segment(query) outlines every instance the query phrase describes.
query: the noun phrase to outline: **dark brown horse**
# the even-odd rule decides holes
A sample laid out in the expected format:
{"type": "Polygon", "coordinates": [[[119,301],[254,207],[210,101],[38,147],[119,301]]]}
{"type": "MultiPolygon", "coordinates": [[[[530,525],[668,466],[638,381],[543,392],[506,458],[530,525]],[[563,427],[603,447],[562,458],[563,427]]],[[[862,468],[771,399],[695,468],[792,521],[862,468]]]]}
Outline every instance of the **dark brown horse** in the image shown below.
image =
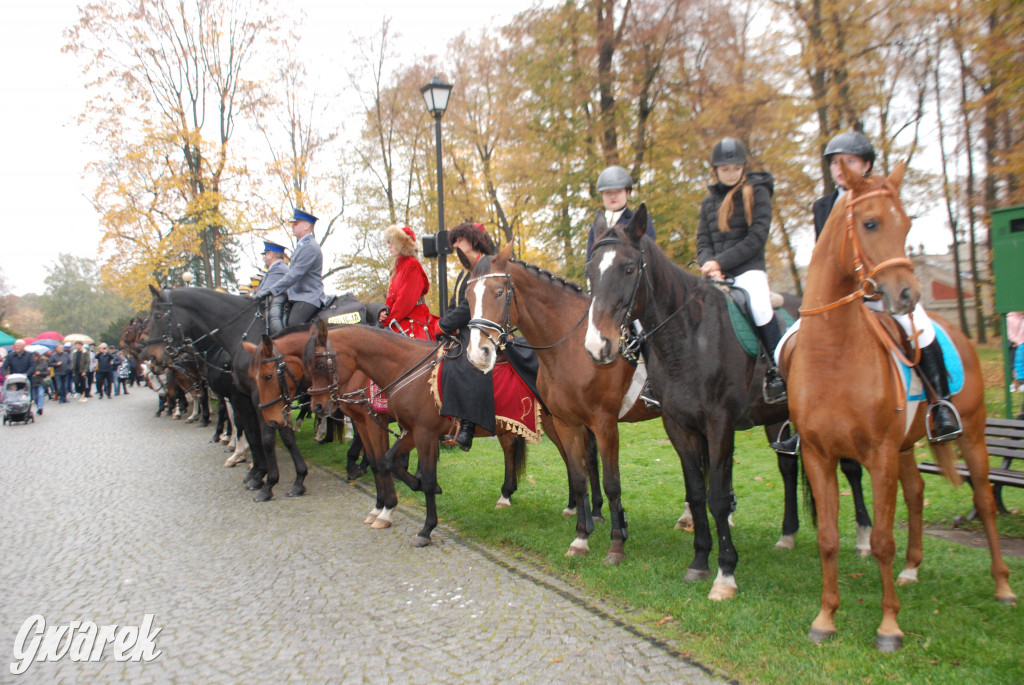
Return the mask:
{"type": "MultiPolygon", "coordinates": [[[[272,337],[264,335],[259,345],[243,342],[243,346],[252,356],[249,363],[248,372],[256,387],[259,401],[258,407],[266,424],[275,428],[292,425],[291,406],[294,399],[309,388],[310,382],[302,362],[305,348],[310,336],[311,326],[304,324],[284,329],[272,337]]],[[[384,465],[384,457],[389,447],[388,434],[384,426],[376,421],[363,403],[339,403],[337,408],[343,416],[351,418],[368,456],[376,488],[376,504],[363,521],[376,529],[388,528],[392,523],[392,512],[397,505],[397,496],[390,472],[384,465]]],[[[366,387],[369,381],[363,373],[354,373],[341,392],[354,392],[366,387]]],[[[357,465],[351,461],[348,465],[349,476],[354,477],[357,465]]]]}
{"type": "MultiPolygon", "coordinates": [[[[362,371],[381,388],[387,390],[389,412],[407,434],[387,455],[388,468],[414,491],[423,491],[426,502],[426,518],[423,528],[412,540],[413,547],[429,546],[431,533],[437,524],[436,495],[441,492],[437,477],[439,438],[452,431],[453,419],[440,415],[431,392],[429,376],[444,352],[434,343],[413,339],[380,329],[358,326],[341,327],[329,329],[321,323],[315,326],[304,355],[304,366],[313,386],[309,390],[313,412],[324,413],[334,403],[345,400],[339,390],[347,385],[353,374],[362,371]],[[410,440],[417,450],[417,474],[411,474],[406,466],[391,456],[400,448],[408,451],[410,440]]],[[[499,421],[497,434],[504,450],[506,462],[506,484],[502,487],[503,496],[510,497],[516,486],[515,478],[522,472],[526,456],[524,439],[503,428],[499,421]]],[[[477,426],[477,435],[487,435],[485,431],[477,426]]]]}
{"type": "MultiPolygon", "coordinates": [[[[909,518],[907,560],[899,581],[914,582],[922,557],[923,482],[913,456],[914,443],[925,435],[926,409],[906,400],[906,389],[894,366],[892,347],[862,299],[879,295],[890,314],[911,313],[919,299],[919,286],[904,247],[911,221],[904,212],[898,193],[905,169],[901,161],[889,177],[860,178],[843,165],[843,176],[851,181],[851,189],[837,201],[816,245],[808,269],[802,324],[798,335],[785,347],[791,415],[801,434],[804,465],[819,511],[818,540],[822,564],[821,608],[808,635],[813,642],[824,642],[836,633],[834,618],[839,602],[836,463],[841,456],[857,459],[869,470],[874,497],[874,528],[870,545],[879,567],[883,591],[881,623],[877,631],[876,647],[884,652],[900,649],[904,637],[896,619],[900,606],[892,571],[895,549],[893,528],[898,486],[902,485],[909,518]]],[[[977,356],[966,337],[940,320],[962,357],[965,378],[963,390],[952,398],[965,428],[957,443],[974,483],[974,505],[983,522],[989,546],[996,598],[1003,603],[1016,604],[996,532],[994,499],[988,480],[988,455],[984,440],[984,389],[977,356]]],[[[946,476],[958,484],[952,449],[947,443],[931,443],[932,451],[946,476]]]]}

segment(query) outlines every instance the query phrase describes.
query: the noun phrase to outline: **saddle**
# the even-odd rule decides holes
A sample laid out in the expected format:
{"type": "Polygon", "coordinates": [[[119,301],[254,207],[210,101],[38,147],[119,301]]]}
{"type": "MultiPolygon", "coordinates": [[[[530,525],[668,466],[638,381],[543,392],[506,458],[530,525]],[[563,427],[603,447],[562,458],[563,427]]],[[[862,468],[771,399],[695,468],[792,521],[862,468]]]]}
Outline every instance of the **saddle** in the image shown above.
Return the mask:
{"type": "MultiPolygon", "coordinates": [[[[761,351],[760,342],[755,329],[750,311],[748,293],[741,288],[726,286],[719,286],[727,296],[727,300],[730,318],[733,328],[742,347],[748,356],[757,357],[761,351]]],[[[784,301],[782,295],[772,292],[770,296],[771,305],[777,316],[781,334],[796,320],[783,308],[784,301]]]]}

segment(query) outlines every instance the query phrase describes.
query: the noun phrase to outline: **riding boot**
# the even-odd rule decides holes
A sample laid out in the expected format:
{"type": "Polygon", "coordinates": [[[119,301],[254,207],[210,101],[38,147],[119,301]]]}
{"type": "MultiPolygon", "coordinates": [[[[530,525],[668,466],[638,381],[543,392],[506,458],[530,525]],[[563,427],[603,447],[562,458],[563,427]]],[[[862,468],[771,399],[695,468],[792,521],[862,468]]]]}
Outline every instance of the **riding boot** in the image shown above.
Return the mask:
{"type": "Polygon", "coordinates": [[[776,440],[771,442],[770,445],[777,453],[795,456],[798,454],[800,445],[800,437],[795,427],[791,422],[787,420],[780,430],[779,435],[776,440]],[[788,426],[792,434],[787,438],[781,437],[788,426]]]}
{"type": "Polygon", "coordinates": [[[922,375],[932,386],[939,399],[927,409],[932,419],[932,428],[929,438],[936,442],[943,442],[953,440],[960,436],[962,432],[962,426],[958,415],[950,401],[950,393],[948,383],[948,376],[943,357],[940,343],[936,340],[920,350],[921,354],[920,358],[919,371],[922,375]]]}
{"type": "Polygon", "coordinates": [[[786,384],[779,373],[774,360],[775,349],[782,337],[776,315],[767,324],[757,327],[758,334],[765,351],[768,363],[768,368],[766,372],[762,390],[764,399],[767,404],[778,404],[786,402],[788,398],[786,384]]]}
{"type": "Polygon", "coordinates": [[[475,424],[467,420],[463,419],[461,422],[460,429],[455,439],[455,441],[463,451],[469,451],[472,445],[475,429],[475,424]]]}

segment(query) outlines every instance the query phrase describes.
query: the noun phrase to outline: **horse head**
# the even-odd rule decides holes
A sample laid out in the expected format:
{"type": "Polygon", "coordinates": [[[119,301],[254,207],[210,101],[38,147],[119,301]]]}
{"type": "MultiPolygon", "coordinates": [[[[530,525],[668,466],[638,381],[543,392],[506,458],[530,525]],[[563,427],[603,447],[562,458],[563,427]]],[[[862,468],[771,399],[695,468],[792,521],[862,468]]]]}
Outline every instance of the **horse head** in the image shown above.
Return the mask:
{"type": "Polygon", "coordinates": [[[297,356],[282,354],[277,350],[273,339],[264,334],[259,345],[246,342],[242,343],[243,348],[252,355],[248,367],[248,373],[256,388],[261,413],[266,424],[272,427],[292,426],[291,411],[291,404],[297,393],[303,374],[302,359],[297,356]]]}
{"type": "Polygon", "coordinates": [[[592,301],[585,341],[586,349],[594,361],[601,364],[613,364],[619,353],[619,343],[626,327],[643,307],[646,291],[641,285],[645,269],[645,250],[651,250],[651,245],[644,245],[648,219],[645,205],[641,205],[626,228],[611,228],[598,236],[585,270],[592,301]]]}
{"type": "Polygon", "coordinates": [[[172,327],[171,323],[172,311],[172,304],[169,293],[158,289],[152,285],[148,285],[152,296],[148,330],[148,337],[144,340],[146,354],[158,365],[166,366],[165,354],[169,345],[172,344],[172,327]]]}
{"type": "Polygon", "coordinates": [[[862,177],[851,171],[841,162],[844,178],[851,179],[849,191],[836,204],[822,233],[822,252],[839,259],[836,269],[842,279],[856,283],[865,298],[881,297],[888,313],[896,315],[911,312],[920,298],[920,286],[913,272],[913,263],[906,257],[905,242],[912,222],[905,212],[899,196],[899,189],[905,173],[905,163],[901,160],[888,177],[862,177]],[[841,240],[838,250],[833,248],[836,240],[841,240]]]}
{"type": "Polygon", "coordinates": [[[498,353],[518,322],[518,305],[513,284],[508,272],[509,261],[512,257],[512,243],[508,243],[496,256],[482,258],[477,262],[466,290],[467,299],[471,314],[469,347],[467,353],[469,361],[484,373],[489,373],[493,368],[498,353]]]}

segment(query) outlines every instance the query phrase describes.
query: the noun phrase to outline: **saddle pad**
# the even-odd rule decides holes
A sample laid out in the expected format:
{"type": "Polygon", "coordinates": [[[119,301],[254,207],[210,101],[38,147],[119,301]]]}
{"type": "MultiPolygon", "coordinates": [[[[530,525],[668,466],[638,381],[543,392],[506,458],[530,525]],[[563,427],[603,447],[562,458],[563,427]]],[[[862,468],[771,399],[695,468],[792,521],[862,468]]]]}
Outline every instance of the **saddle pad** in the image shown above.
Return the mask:
{"type": "MultiPolygon", "coordinates": [[[[965,378],[963,364],[959,352],[945,330],[935,323],[934,327],[937,341],[939,341],[947,371],[950,394],[955,395],[963,390],[965,378]]],[[[926,399],[923,387],[911,389],[911,377],[912,369],[901,362],[904,387],[908,389],[907,401],[921,401],[926,399]]]]}
{"type": "MultiPolygon", "coordinates": [[[[505,361],[496,363],[491,373],[493,379],[496,425],[524,438],[531,444],[539,444],[542,436],[541,417],[541,405],[524,381],[516,374],[510,363],[505,361]]],[[[430,389],[439,411],[442,405],[441,368],[445,362],[443,361],[433,369],[430,379],[430,389]]]]}
{"type": "MultiPolygon", "coordinates": [[[[755,357],[760,354],[760,341],[751,321],[739,308],[733,299],[727,295],[726,299],[731,322],[741,346],[748,356],[755,357]]],[[[774,310],[781,323],[786,329],[794,323],[793,317],[783,309],[779,308],[774,310]]]]}

